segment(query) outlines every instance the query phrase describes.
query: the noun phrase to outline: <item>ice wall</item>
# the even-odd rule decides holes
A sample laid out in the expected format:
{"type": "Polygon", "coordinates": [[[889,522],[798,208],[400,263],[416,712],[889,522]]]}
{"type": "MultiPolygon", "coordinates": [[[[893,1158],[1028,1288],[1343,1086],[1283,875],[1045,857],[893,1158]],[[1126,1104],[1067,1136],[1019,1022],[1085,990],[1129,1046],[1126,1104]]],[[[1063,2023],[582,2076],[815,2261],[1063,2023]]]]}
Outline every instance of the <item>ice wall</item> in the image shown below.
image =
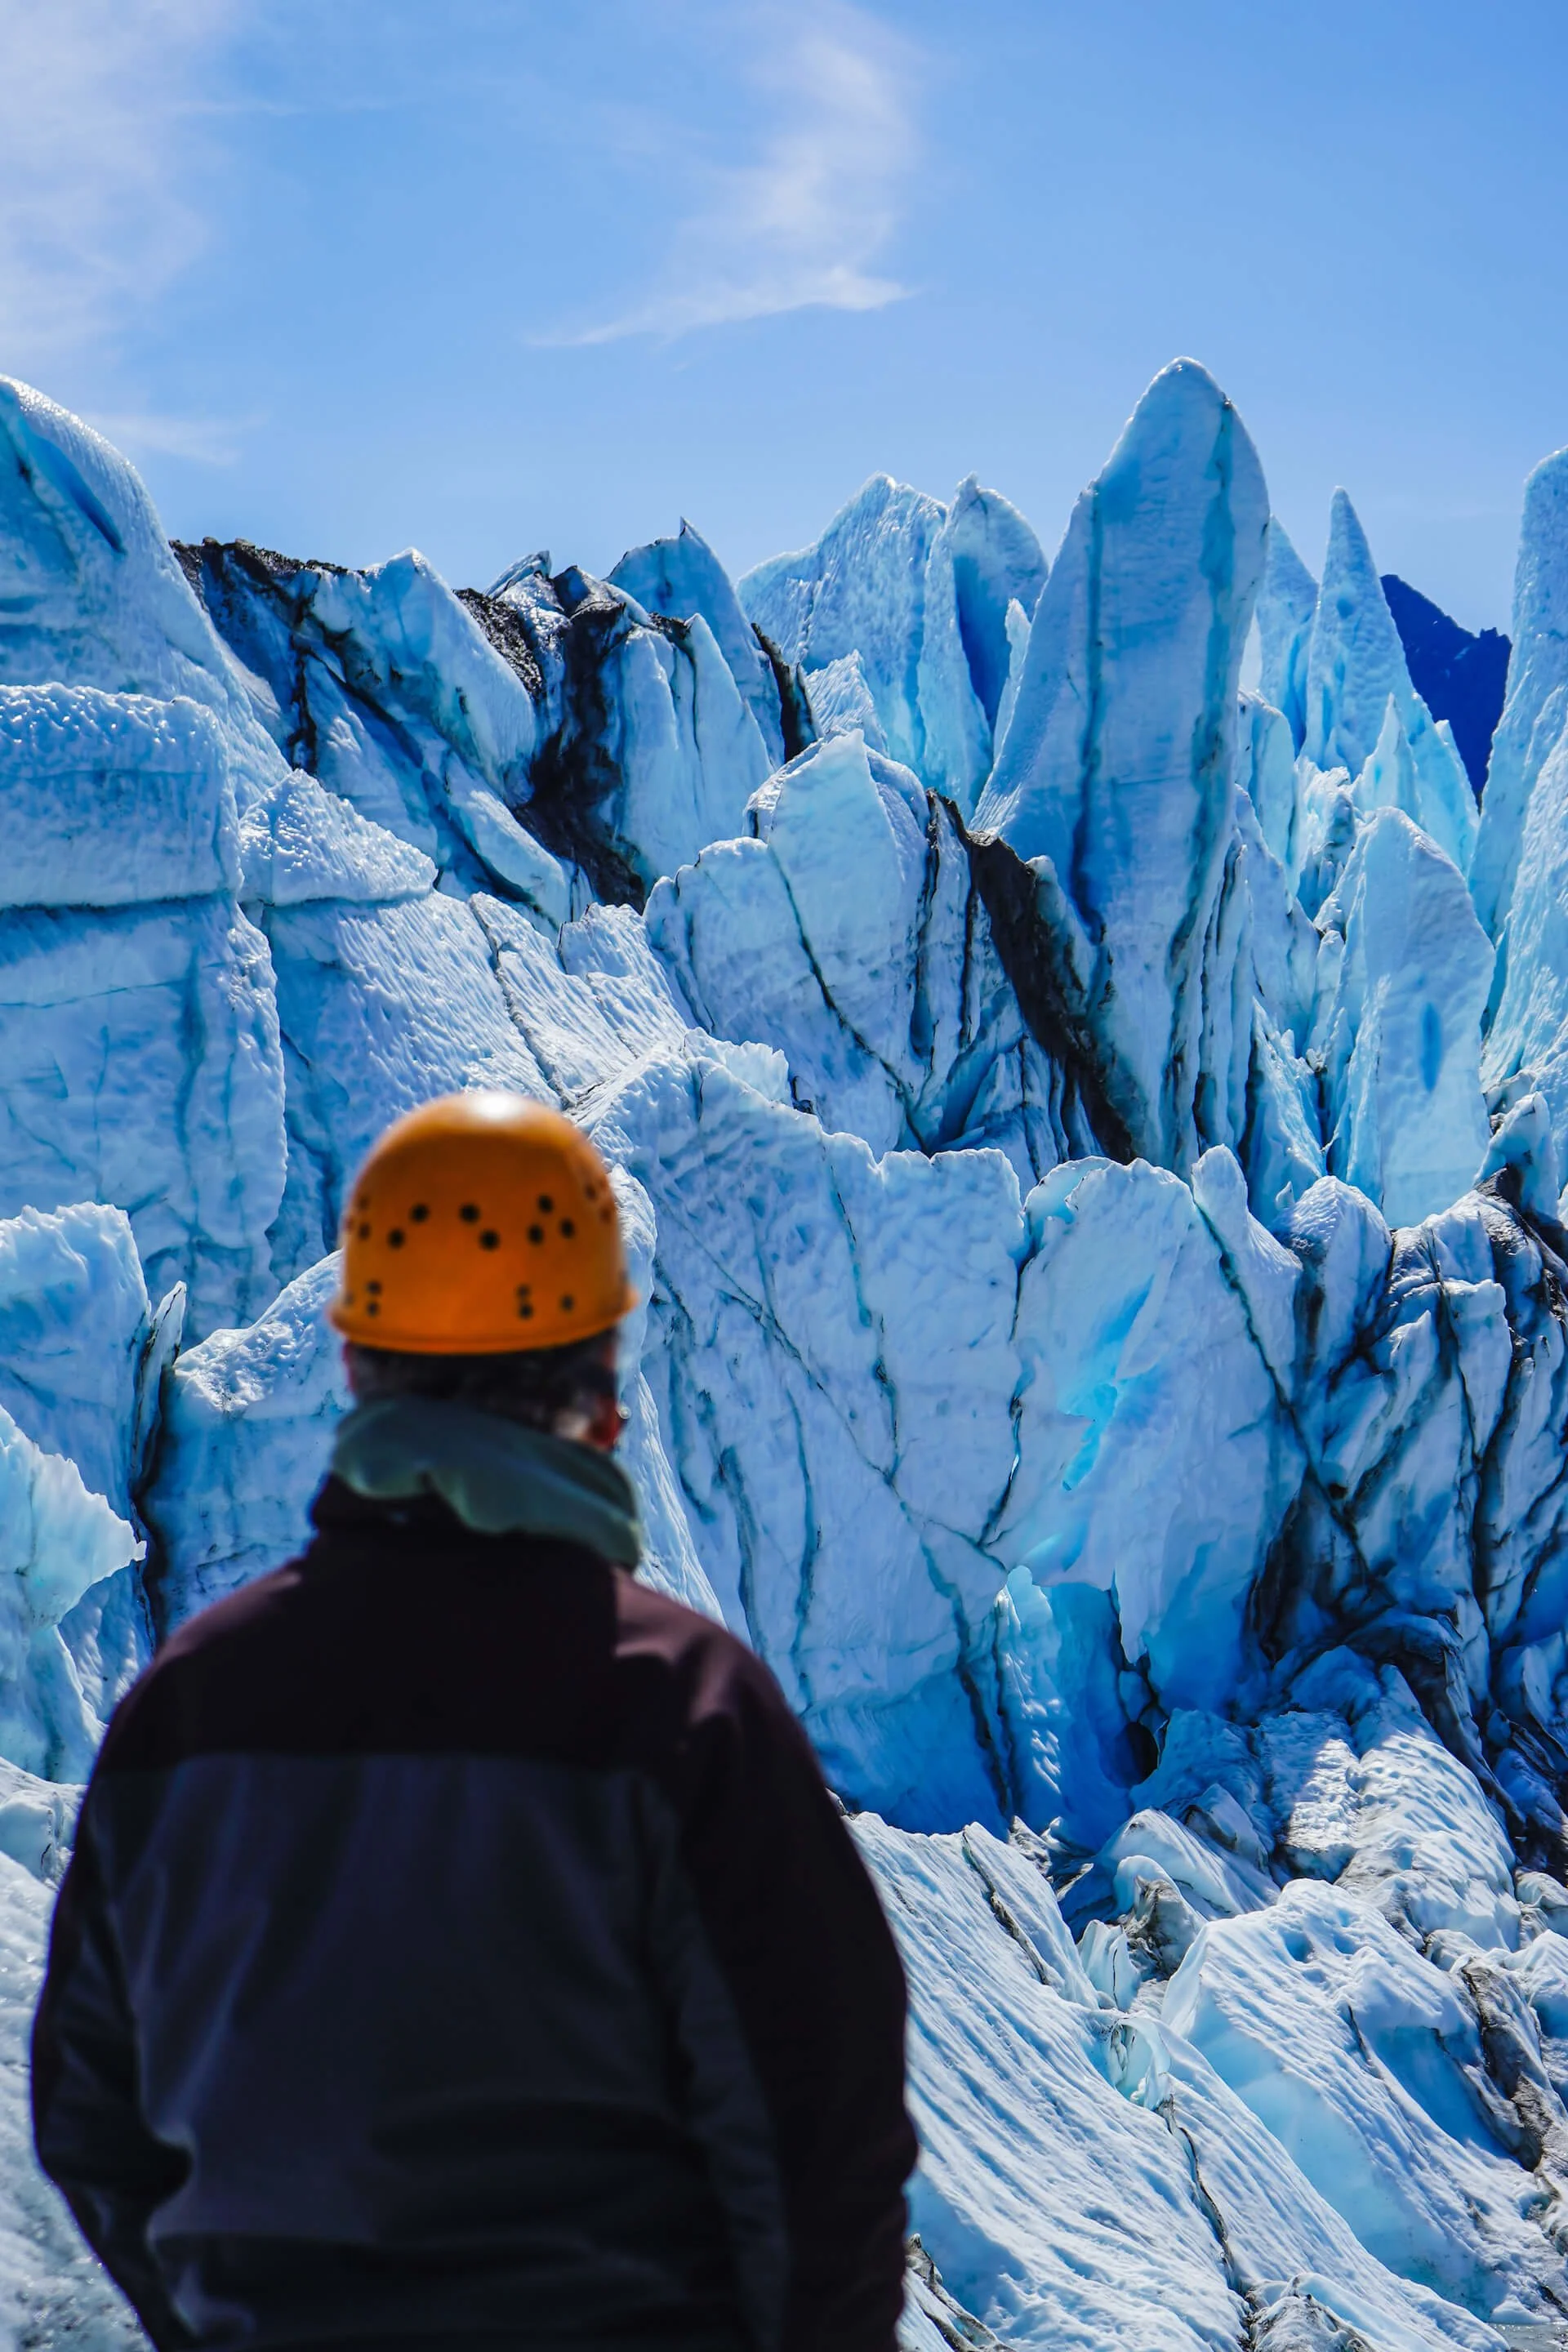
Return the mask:
{"type": "MultiPolygon", "coordinates": [[[[344,1186],[384,1121],[446,1087],[500,1083],[567,1108],[609,1155],[643,1297],[621,1368],[652,1580],[730,1622],[775,1670],[847,1804],[909,1957],[921,2128],[906,2352],[948,2344],[1484,2347],[1568,2310],[1568,1551],[1562,1466],[1568,1425],[1568,948],[1560,911],[1568,768],[1554,738],[1552,582],[1568,561],[1550,466],[1531,485],[1497,814],[1481,822],[1451,743],[1414,693],[1364,534],[1336,499],[1320,589],[1279,528],[1242,420],[1203,369],[1180,361],[1149,388],[1049,565],[1016,509],[970,478],[948,505],[877,477],[811,545],[732,583],[692,526],[625,555],[606,582],[531,554],[486,591],[454,592],[412,551],[362,574],[211,541],[171,554],[135,477],[87,430],[18,387],[1,397],[0,555],[22,583],[0,612],[0,787],[13,843],[0,898],[0,1938],[16,1937],[0,2031],[20,2015],[79,1779],[116,1696],[162,1632],[297,1546],[345,1392],[322,1315],[344,1186]],[[1237,693],[1254,625],[1260,693],[1237,693]]],[[[0,2288],[115,2343],[120,2322],[19,2156],[0,2221],[0,2288]]]]}
{"type": "Polygon", "coordinates": [[[94,1197],[126,1210],[154,1288],[185,1281],[199,1327],[254,1313],[272,1288],[266,1236],[284,1183],[281,1066],[275,989],[264,943],[240,910],[237,812],[273,783],[283,764],[259,728],[216,636],[189,593],[136,477],[95,435],[35,394],[0,383],[0,525],[8,583],[0,610],[0,793],[15,849],[0,888],[0,1214],[94,1197]]]}

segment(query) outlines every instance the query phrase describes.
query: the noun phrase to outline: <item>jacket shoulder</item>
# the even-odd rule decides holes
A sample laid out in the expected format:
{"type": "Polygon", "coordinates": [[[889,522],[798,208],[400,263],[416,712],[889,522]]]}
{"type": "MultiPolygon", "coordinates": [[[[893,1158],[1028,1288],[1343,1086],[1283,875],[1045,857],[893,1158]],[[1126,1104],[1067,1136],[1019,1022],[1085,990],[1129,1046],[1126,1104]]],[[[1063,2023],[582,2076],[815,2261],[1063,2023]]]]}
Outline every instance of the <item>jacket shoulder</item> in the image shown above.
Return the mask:
{"type": "Polygon", "coordinates": [[[618,1571],[617,1576],[617,1657],[625,1670],[661,1674],[679,1691],[688,1720],[720,1713],[761,1710],[763,1716],[799,1730],[773,1672],[745,1643],[723,1625],[618,1571]]]}
{"type": "Polygon", "coordinates": [[[197,1612],[170,1636],[114,1709],[93,1775],[162,1761],[169,1735],[185,1713],[194,1690],[222,1675],[258,1644],[267,1643],[300,1587],[300,1561],[296,1559],[263,1575],[197,1612]]]}
{"type": "Polygon", "coordinates": [[[659,1777],[681,1811],[710,1801],[721,1788],[736,1800],[742,1791],[793,1790],[792,1802],[832,1810],[816,1754],[769,1666],[727,1628],[617,1572],[617,1667],[622,1695],[616,1711],[626,1745],[659,1777]]]}

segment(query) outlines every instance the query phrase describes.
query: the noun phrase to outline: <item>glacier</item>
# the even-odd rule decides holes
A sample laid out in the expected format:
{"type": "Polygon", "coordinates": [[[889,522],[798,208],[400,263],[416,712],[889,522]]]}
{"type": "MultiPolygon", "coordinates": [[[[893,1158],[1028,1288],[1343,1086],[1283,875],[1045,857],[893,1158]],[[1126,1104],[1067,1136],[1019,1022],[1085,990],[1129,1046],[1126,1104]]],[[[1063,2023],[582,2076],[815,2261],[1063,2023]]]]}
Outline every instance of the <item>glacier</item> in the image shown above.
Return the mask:
{"type": "Polygon", "coordinates": [[[627,552],[604,580],[531,551],[485,589],[455,590],[414,550],[362,572],[216,540],[172,547],[134,471],[88,427],[21,384],[0,394],[0,2343],[129,2347],[138,2333],[29,2157],[25,2033],[78,1792],[111,1707],[164,1633],[298,1546],[347,1394],[323,1315],[344,1188],[383,1124],[437,1091],[500,1084],[568,1110],[610,1160],[639,1294],[621,1367],[651,1581],[730,1624],[768,1661],[816,1745],[905,1952],[917,2123],[904,2352],[958,2347],[1475,2352],[1568,2341],[1568,452],[1527,485],[1507,698],[1479,805],[1451,735],[1415,688],[1363,528],[1339,492],[1316,577],[1282,530],[1245,422],[1206,370],[1179,360],[1151,384],[1048,556],[1018,509],[970,476],[948,499],[876,476],[805,545],[733,580],[694,525],[627,552]]]}

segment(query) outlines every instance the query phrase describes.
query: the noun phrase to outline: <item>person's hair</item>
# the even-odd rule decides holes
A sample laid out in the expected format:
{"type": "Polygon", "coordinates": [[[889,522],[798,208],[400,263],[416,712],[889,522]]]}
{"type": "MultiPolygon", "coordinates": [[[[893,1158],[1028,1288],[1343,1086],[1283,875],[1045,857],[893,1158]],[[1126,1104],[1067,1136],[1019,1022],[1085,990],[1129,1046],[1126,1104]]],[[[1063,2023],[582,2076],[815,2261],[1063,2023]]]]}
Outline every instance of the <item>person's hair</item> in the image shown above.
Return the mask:
{"type": "Polygon", "coordinates": [[[359,1402],[412,1396],[455,1402],[542,1430],[552,1430],[564,1416],[593,1414],[605,1400],[616,1394],[614,1330],[551,1349],[484,1355],[415,1354],[348,1343],[345,1353],[352,1386],[359,1402]]]}

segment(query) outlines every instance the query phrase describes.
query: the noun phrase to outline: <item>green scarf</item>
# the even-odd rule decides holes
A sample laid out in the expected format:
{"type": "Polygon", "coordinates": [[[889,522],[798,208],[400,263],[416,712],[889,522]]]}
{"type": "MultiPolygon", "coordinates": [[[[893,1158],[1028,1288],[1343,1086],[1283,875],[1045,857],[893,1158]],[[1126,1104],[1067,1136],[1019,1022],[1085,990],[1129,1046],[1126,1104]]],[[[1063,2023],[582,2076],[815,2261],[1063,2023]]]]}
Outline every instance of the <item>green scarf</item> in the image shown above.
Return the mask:
{"type": "Polygon", "coordinates": [[[468,1528],[481,1534],[524,1533],[574,1541],[619,1565],[634,1569],[641,1557],[642,1535],[635,1493],[626,1473],[610,1456],[583,1444],[453,1402],[407,1396],[377,1400],[354,1407],[338,1428],[332,1474],[360,1496],[377,1500],[407,1499],[427,1492],[440,1496],[468,1528]]]}

